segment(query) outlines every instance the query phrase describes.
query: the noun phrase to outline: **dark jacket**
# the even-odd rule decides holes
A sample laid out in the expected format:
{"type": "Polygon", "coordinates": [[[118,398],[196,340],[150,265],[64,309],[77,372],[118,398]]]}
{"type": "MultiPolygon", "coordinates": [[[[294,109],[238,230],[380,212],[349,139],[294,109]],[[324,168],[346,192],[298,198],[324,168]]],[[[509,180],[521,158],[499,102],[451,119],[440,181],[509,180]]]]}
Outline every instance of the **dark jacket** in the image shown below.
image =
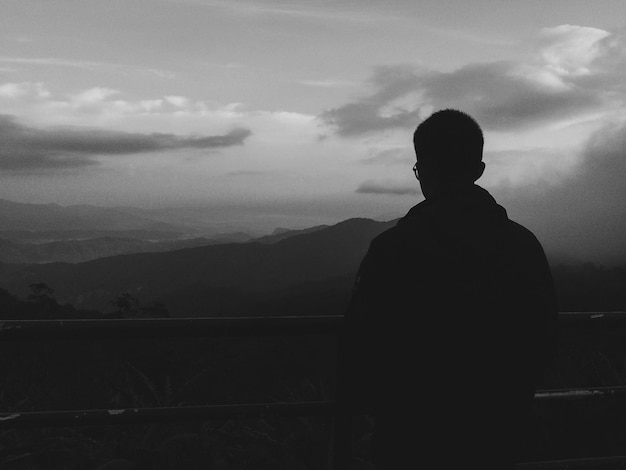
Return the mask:
{"type": "Polygon", "coordinates": [[[478,459],[514,459],[514,448],[530,410],[536,381],[555,352],[556,302],[550,271],[541,245],[530,231],[508,219],[506,211],[483,189],[475,185],[467,189],[430,198],[414,207],[393,227],[374,239],[360,267],[340,344],[340,405],[350,408],[353,413],[366,411],[377,417],[374,450],[378,468],[386,468],[385,461],[406,465],[405,458],[446,457],[441,469],[478,459]]]}

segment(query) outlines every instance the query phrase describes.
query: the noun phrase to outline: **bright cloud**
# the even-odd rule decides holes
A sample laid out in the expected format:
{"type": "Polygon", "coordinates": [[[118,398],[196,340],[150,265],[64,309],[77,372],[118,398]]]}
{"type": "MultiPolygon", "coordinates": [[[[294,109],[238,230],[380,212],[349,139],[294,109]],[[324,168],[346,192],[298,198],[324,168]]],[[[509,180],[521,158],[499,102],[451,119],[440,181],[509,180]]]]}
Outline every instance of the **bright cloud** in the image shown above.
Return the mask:
{"type": "Polygon", "coordinates": [[[175,106],[180,108],[184,108],[188,106],[189,104],[189,99],[183,96],[167,96],[163,99],[169,103],[175,106]]]}
{"type": "Polygon", "coordinates": [[[60,126],[86,126],[110,130],[151,133],[203,134],[208,127],[225,133],[234,128],[259,129],[254,134],[265,140],[271,140],[278,145],[287,142],[300,141],[315,142],[318,130],[315,116],[286,111],[268,111],[250,110],[240,103],[230,103],[219,105],[181,95],[170,95],[137,99],[131,99],[118,90],[105,87],[94,87],[69,93],[51,93],[43,83],[22,82],[0,84],[0,105],[6,114],[10,114],[39,127],[60,126]]]}
{"type": "Polygon", "coordinates": [[[606,48],[601,41],[611,35],[609,32],[597,28],[568,25],[561,25],[553,28],[544,28],[540,35],[543,46],[540,50],[540,56],[545,67],[552,70],[560,75],[574,76],[587,75],[593,73],[593,63],[606,52],[606,48]]]}
{"type": "Polygon", "coordinates": [[[16,99],[28,96],[34,96],[40,98],[46,98],[50,96],[50,92],[45,87],[42,83],[7,83],[0,85],[0,98],[16,99]]]}
{"type": "Polygon", "coordinates": [[[370,82],[372,93],[339,107],[324,111],[320,116],[321,121],[334,130],[337,135],[347,137],[395,129],[411,129],[434,109],[453,107],[469,112],[488,130],[502,131],[528,128],[621,106],[626,98],[619,81],[610,79],[621,75],[624,63],[617,51],[625,49],[626,42],[620,40],[620,48],[616,46],[610,33],[599,29],[566,25],[542,30],[538,52],[528,61],[503,61],[468,64],[450,72],[443,72],[407,65],[377,67],[370,82]]]}
{"type": "Polygon", "coordinates": [[[86,104],[100,103],[115,95],[119,94],[119,91],[102,87],[95,87],[83,91],[71,96],[71,100],[79,105],[86,104]]]}

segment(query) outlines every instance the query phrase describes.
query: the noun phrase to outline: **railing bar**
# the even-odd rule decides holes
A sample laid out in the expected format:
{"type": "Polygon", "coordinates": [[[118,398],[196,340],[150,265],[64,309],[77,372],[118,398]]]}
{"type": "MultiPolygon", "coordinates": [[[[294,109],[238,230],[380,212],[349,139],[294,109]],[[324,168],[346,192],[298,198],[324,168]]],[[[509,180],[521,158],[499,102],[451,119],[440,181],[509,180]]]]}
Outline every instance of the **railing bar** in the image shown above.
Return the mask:
{"type": "Polygon", "coordinates": [[[522,462],[517,464],[517,470],[541,470],[564,469],[583,467],[594,465],[621,464],[621,466],[626,466],[626,456],[612,456],[608,457],[597,457],[573,459],[546,461],[528,462],[522,462]]]}
{"type": "Polygon", "coordinates": [[[333,416],[335,412],[335,403],[331,401],[315,402],[271,403],[198,406],[112,409],[30,412],[0,413],[0,429],[16,428],[103,425],[144,424],[144,423],[198,421],[239,417],[249,415],[258,416],[266,414],[281,416],[333,416]]]}
{"type": "MultiPolygon", "coordinates": [[[[128,421],[133,422],[172,421],[181,420],[192,421],[200,418],[234,416],[245,414],[259,415],[265,413],[287,416],[302,416],[308,413],[315,415],[329,415],[335,413],[335,402],[331,400],[310,402],[244,404],[170,407],[144,408],[74,410],[33,412],[0,413],[0,428],[17,426],[22,427],[23,423],[44,425],[41,423],[69,423],[73,425],[78,425],[86,422],[102,424],[123,424],[128,421]]],[[[553,399],[582,399],[626,396],[626,386],[621,387],[606,387],[575,389],[551,389],[538,391],[535,395],[535,399],[541,401],[553,399]]]]}
{"type": "Polygon", "coordinates": [[[535,399],[539,401],[551,400],[574,399],[581,399],[604,398],[619,397],[626,396],[626,386],[615,386],[611,387],[593,387],[579,388],[557,389],[550,389],[538,390],[535,394],[535,399]]]}
{"type": "Polygon", "coordinates": [[[562,311],[564,312],[559,312],[559,315],[611,315],[609,314],[625,315],[626,311],[562,311]]]}
{"type": "Polygon", "coordinates": [[[78,318],[5,320],[0,322],[23,324],[25,325],[66,323],[67,324],[82,324],[86,325],[93,324],[148,324],[152,323],[165,324],[190,323],[199,324],[205,323],[208,324],[265,323],[303,323],[312,322],[316,323],[331,320],[342,319],[344,315],[309,315],[305,316],[292,315],[288,316],[255,316],[211,317],[145,318],[78,318]]]}
{"type": "Polygon", "coordinates": [[[583,329],[588,328],[607,329],[618,326],[622,327],[626,326],[626,312],[622,311],[599,311],[595,312],[559,312],[559,327],[563,329],[583,329]]]}
{"type": "Polygon", "coordinates": [[[201,337],[240,336],[268,336],[288,334],[293,335],[326,334],[336,333],[343,320],[343,316],[334,315],[318,316],[245,317],[193,318],[125,319],[8,320],[0,321],[0,340],[33,340],[126,338],[201,337]]]}
{"type": "MultiPolygon", "coordinates": [[[[324,315],[320,316],[229,317],[152,318],[138,319],[66,319],[44,320],[8,320],[0,321],[0,341],[84,339],[129,338],[201,337],[294,335],[323,334],[336,334],[343,321],[343,315],[324,315]]],[[[604,328],[617,325],[626,326],[626,312],[560,312],[559,321],[563,328],[604,328]]]]}

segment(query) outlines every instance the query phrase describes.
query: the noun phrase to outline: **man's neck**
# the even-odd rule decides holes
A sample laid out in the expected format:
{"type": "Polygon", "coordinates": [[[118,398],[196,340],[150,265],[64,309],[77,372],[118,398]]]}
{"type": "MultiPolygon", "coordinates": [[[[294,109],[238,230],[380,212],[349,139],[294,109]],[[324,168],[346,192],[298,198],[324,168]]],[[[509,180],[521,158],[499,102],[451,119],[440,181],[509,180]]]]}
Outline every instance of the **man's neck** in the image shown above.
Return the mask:
{"type": "Polygon", "coordinates": [[[449,195],[453,195],[459,193],[470,191],[478,186],[474,182],[470,183],[457,183],[453,184],[447,183],[443,183],[434,187],[426,198],[426,200],[444,198],[449,195]]]}

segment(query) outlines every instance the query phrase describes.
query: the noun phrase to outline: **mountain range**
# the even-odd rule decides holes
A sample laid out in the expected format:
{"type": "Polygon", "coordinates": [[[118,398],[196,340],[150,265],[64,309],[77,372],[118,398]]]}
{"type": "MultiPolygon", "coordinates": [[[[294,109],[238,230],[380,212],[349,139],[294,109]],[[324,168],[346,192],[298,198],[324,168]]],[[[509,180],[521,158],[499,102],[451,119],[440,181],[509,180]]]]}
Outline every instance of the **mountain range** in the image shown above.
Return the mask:
{"type": "Polygon", "coordinates": [[[297,230],[278,228],[268,236],[240,230],[223,231],[219,221],[213,224],[209,213],[201,208],[187,208],[178,212],[173,209],[142,209],[131,207],[121,207],[109,208],[89,205],[27,204],[0,199],[0,263],[35,263],[66,262],[77,263],[122,254],[169,251],[185,248],[237,242],[247,242],[255,238],[261,243],[273,243],[297,234],[310,232],[328,227],[324,225],[297,230]]]}
{"type": "Polygon", "coordinates": [[[396,221],[382,222],[358,218],[348,220],[332,226],[322,226],[300,231],[282,231],[255,241],[244,243],[229,243],[180,249],[166,252],[139,253],[107,257],[79,263],[58,263],[15,265],[4,263],[0,265],[0,286],[15,294],[25,296],[29,285],[43,282],[53,289],[59,302],[72,304],[80,308],[102,310],[110,310],[112,302],[123,293],[129,293],[144,303],[163,302],[172,315],[200,314],[189,310],[202,307],[213,312],[238,311],[247,313],[276,296],[287,298],[286,292],[302,296],[318,291],[329,292],[329,286],[341,285],[343,290],[351,282],[372,238],[393,225],[396,221]]]}
{"type": "MultiPolygon", "coordinates": [[[[127,236],[124,232],[120,232],[121,236],[112,236],[108,235],[91,237],[83,235],[79,239],[58,240],[35,243],[27,243],[22,240],[16,241],[14,236],[12,239],[0,238],[0,262],[11,263],[39,263],[62,262],[78,263],[104,257],[122,254],[170,251],[183,248],[237,242],[245,242],[251,240],[250,236],[244,233],[236,233],[216,235],[210,238],[205,237],[189,238],[178,238],[162,240],[149,240],[127,236]]],[[[150,236],[152,232],[143,232],[145,237],[150,236]]],[[[37,232],[29,232],[34,239],[37,232]]]]}
{"type": "MultiPolygon", "coordinates": [[[[154,312],[168,311],[171,316],[208,316],[343,313],[358,266],[374,236],[395,224],[395,220],[383,222],[360,218],[350,219],[334,225],[321,225],[299,230],[279,228],[269,235],[257,236],[241,232],[198,234],[203,222],[197,226],[170,224],[164,217],[170,213],[126,208],[101,208],[93,206],[60,206],[53,204],[23,204],[0,200],[0,287],[23,299],[32,294],[31,285],[44,284],[53,290],[55,299],[63,305],[70,304],[81,310],[92,310],[104,313],[115,311],[122,296],[131,296],[141,307],[156,306],[154,312]]],[[[567,256],[548,253],[561,307],[570,310],[626,310],[626,269],[621,267],[605,268],[567,256]]],[[[192,211],[177,220],[193,222],[192,211]]]]}

